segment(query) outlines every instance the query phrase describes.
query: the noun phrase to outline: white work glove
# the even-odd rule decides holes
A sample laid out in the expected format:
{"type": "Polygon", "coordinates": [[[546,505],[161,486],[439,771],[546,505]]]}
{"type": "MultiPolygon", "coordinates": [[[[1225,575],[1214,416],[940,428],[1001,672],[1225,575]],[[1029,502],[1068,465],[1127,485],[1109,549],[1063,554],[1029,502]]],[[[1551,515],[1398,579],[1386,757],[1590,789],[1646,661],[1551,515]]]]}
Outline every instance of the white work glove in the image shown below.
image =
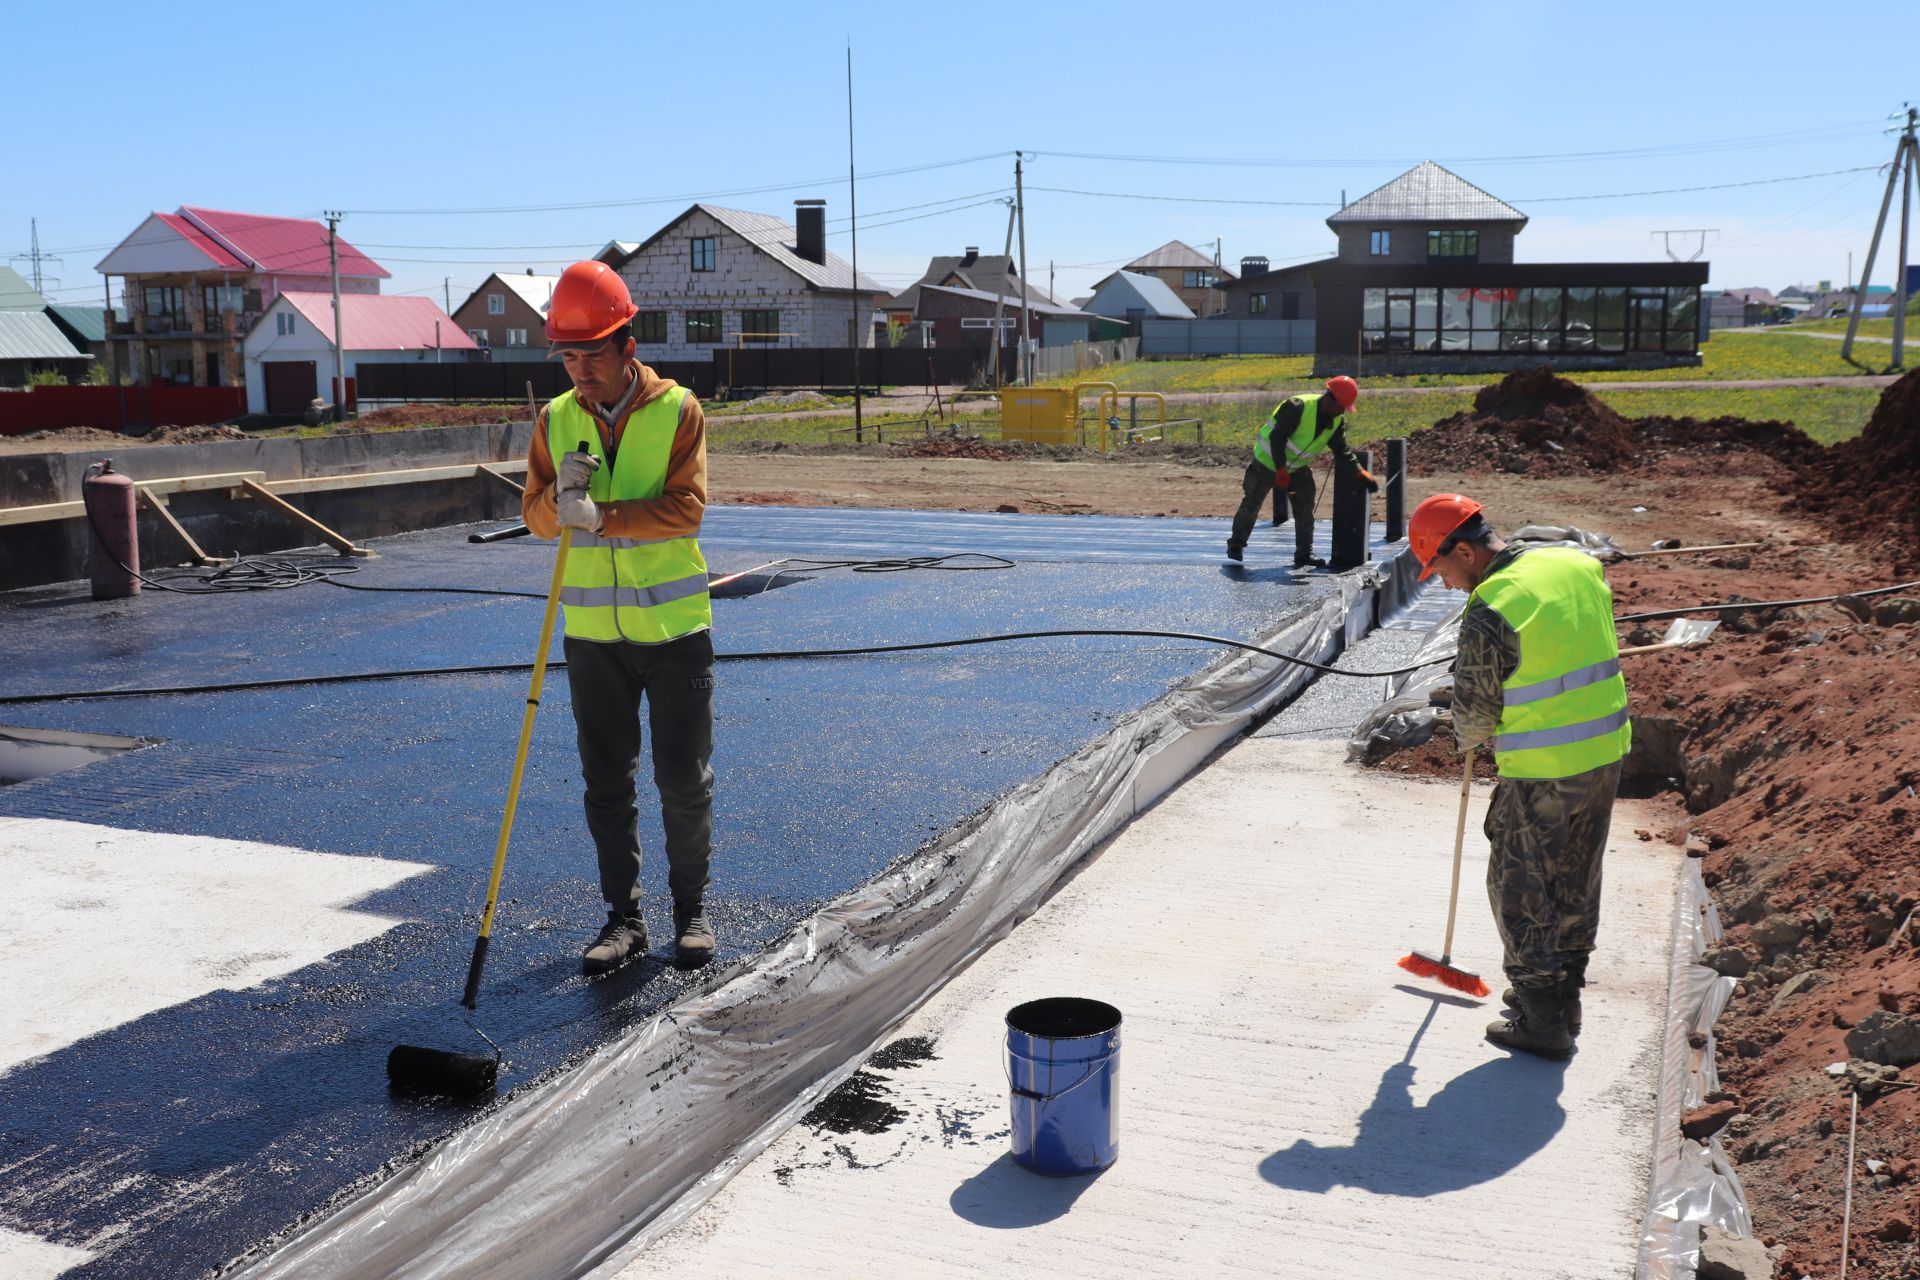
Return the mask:
{"type": "Polygon", "coordinates": [[[599,507],[589,496],[585,488],[574,488],[561,491],[556,498],[558,522],[562,527],[598,533],[601,527],[603,515],[599,507]]]}
{"type": "Polygon", "coordinates": [[[558,466],[557,490],[562,493],[572,490],[587,491],[591,476],[599,469],[600,461],[593,455],[581,450],[574,450],[563,455],[558,466]]]}

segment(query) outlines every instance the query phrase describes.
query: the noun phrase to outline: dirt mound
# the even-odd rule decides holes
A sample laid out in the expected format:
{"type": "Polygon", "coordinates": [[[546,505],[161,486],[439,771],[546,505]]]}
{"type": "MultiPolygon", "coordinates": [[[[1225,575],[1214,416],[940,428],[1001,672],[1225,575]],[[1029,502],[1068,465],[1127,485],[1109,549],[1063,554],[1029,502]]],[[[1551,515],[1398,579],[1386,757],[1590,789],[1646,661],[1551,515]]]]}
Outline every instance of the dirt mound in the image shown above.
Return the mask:
{"type": "Polygon", "coordinates": [[[425,404],[409,404],[380,409],[358,415],[351,424],[364,429],[474,425],[526,420],[527,410],[523,404],[515,403],[477,405],[425,404]]]}
{"type": "Polygon", "coordinates": [[[942,437],[919,441],[896,449],[897,456],[915,458],[962,458],[1001,461],[1009,460],[1013,455],[1007,450],[978,439],[959,437],[942,437]]]}
{"type": "Polygon", "coordinates": [[[1518,474],[1549,475],[1611,470],[1631,463],[1635,452],[1633,432],[1628,422],[1581,387],[1542,367],[1513,373],[1476,393],[1473,410],[1448,417],[1417,437],[1421,465],[1426,468],[1490,469],[1518,474]]]}
{"type": "Polygon", "coordinates": [[[1825,465],[1809,474],[1798,495],[1809,510],[1819,512],[1843,537],[1888,554],[1901,577],[1920,575],[1920,370],[1914,370],[1886,388],[1861,436],[1827,450],[1825,465]]]}
{"type": "Polygon", "coordinates": [[[124,432],[89,426],[77,426],[32,432],[9,438],[9,443],[16,446],[42,446],[51,450],[64,450],[94,445],[122,446],[133,445],[196,444],[250,438],[245,431],[229,425],[180,426],[164,425],[142,433],[124,432]]]}

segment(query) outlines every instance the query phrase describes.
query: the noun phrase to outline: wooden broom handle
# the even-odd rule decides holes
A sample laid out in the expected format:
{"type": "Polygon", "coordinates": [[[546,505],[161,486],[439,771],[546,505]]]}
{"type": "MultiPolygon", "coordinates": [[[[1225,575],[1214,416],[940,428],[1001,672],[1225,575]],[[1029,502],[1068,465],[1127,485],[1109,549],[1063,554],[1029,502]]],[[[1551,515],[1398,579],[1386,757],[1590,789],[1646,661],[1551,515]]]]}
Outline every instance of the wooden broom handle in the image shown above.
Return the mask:
{"type": "Polygon", "coordinates": [[[1454,932],[1464,845],[1464,834],[1473,773],[1473,754],[1470,748],[1464,755],[1463,776],[1456,831],[1451,888],[1441,964],[1450,964],[1452,940],[1454,932]]]}

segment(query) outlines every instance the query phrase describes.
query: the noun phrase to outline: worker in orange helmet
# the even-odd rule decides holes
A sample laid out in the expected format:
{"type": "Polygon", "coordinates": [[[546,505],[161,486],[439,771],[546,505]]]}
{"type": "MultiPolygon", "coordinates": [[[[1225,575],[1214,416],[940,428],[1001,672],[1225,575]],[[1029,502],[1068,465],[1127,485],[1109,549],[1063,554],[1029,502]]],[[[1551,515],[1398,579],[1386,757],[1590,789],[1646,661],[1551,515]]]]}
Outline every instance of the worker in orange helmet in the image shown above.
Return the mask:
{"type": "Polygon", "coordinates": [[[551,353],[560,355],[573,386],[541,410],[532,436],[522,516],[531,532],[547,539],[574,530],[560,593],[565,612],[564,649],[584,782],[586,823],[596,850],[607,921],[583,953],[583,972],[604,973],[647,953],[648,935],[642,916],[636,794],[642,700],[648,705],[653,773],[661,804],[678,965],[690,968],[711,961],[717,943],[703,903],[709,883],[712,795],[712,622],[706,565],[697,540],[706,501],[707,463],[703,411],[692,393],[637,360],[631,321],[637,310],[620,275],[599,261],[583,261],[566,268],[551,296],[545,329],[551,353]]]}
{"type": "Polygon", "coordinates": [[[1295,523],[1294,568],[1324,568],[1327,562],[1313,552],[1315,487],[1310,464],[1323,452],[1332,451],[1336,465],[1350,470],[1370,492],[1378,492],[1378,480],[1359,464],[1344,440],[1345,415],[1352,412],[1360,390],[1351,377],[1339,376],[1327,380],[1325,392],[1292,396],[1276,407],[1260,428],[1250,462],[1243,476],[1243,499],[1234,517],[1226,552],[1229,559],[1240,563],[1267,493],[1273,493],[1273,525],[1284,524],[1283,494],[1290,502],[1295,523]]]}
{"type": "Polygon", "coordinates": [[[1450,588],[1471,592],[1459,628],[1451,713],[1456,739],[1464,752],[1490,741],[1500,777],[1483,827],[1490,844],[1487,884],[1510,985],[1503,997],[1514,1016],[1488,1025],[1486,1037],[1498,1045],[1557,1060],[1570,1055],[1581,1026],[1581,991],[1595,942],[1601,897],[1602,860],[1631,727],[1608,585],[1598,559],[1569,545],[1506,544],[1485,518],[1483,504],[1460,494],[1438,494],[1421,502],[1409,522],[1409,547],[1423,566],[1422,579],[1437,573],[1450,588]]]}

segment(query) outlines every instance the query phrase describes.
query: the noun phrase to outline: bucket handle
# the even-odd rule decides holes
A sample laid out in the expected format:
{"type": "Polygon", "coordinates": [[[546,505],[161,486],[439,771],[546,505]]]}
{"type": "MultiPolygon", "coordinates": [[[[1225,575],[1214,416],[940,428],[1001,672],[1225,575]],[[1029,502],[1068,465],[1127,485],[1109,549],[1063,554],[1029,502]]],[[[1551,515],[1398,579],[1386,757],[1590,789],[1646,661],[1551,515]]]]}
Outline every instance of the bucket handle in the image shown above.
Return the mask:
{"type": "MultiPolygon", "coordinates": [[[[1097,1067],[1088,1071],[1082,1078],[1065,1089],[1052,1093],[1043,1093],[1019,1087],[1012,1082],[1010,1064],[1012,1055],[1009,1049],[1003,1053],[1003,1073],[1012,1095],[1036,1101],[1049,1101],[1064,1097],[1105,1073],[1097,1067]]],[[[1103,1063],[1111,1058],[1106,1059],[1086,1059],[1082,1061],[1103,1063]]]]}

